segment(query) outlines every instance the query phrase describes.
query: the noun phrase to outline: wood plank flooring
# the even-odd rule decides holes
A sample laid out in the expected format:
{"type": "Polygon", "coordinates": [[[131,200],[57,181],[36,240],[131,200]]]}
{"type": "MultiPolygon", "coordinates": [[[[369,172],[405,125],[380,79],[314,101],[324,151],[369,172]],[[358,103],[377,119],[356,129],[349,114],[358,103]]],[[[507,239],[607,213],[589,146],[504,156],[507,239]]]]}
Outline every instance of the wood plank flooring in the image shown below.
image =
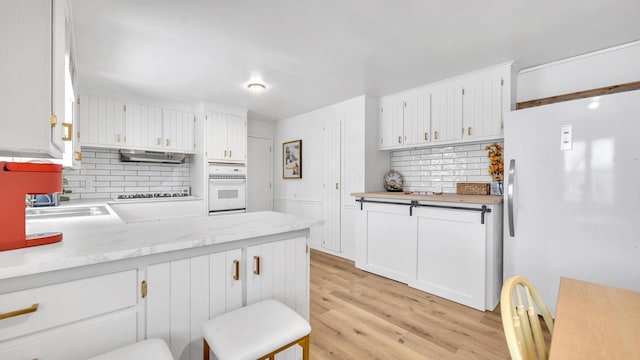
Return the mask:
{"type": "Polygon", "coordinates": [[[427,293],[413,289],[404,284],[356,269],[353,262],[312,250],[311,255],[311,356],[311,360],[346,359],[394,359],[510,359],[502,328],[499,308],[491,312],[481,312],[427,293]]]}

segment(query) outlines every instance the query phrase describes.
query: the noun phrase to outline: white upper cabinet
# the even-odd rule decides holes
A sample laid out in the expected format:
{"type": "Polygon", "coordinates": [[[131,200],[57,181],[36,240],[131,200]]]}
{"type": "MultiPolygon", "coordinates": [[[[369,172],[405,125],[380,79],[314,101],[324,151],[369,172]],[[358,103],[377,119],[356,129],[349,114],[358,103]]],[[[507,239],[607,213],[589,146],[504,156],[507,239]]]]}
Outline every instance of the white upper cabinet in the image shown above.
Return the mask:
{"type": "Polygon", "coordinates": [[[100,98],[93,96],[80,96],[80,122],[81,134],[80,138],[82,146],[88,146],[125,147],[125,106],[123,102],[110,99],[100,98]]]}
{"type": "Polygon", "coordinates": [[[379,149],[393,149],[457,143],[487,141],[503,138],[502,128],[503,114],[511,109],[512,96],[511,83],[511,62],[494,67],[404,92],[381,98],[379,133],[379,149]]]}
{"type": "Polygon", "coordinates": [[[430,143],[431,139],[431,91],[425,90],[411,92],[405,97],[403,113],[404,144],[412,146],[421,145],[430,143]]]}
{"type": "Polygon", "coordinates": [[[64,88],[65,84],[65,43],[66,29],[65,12],[66,0],[29,0],[25,1],[0,1],[0,21],[3,29],[0,33],[0,45],[2,49],[2,65],[0,71],[2,82],[0,89],[0,104],[6,124],[0,134],[0,155],[48,157],[61,159],[64,151],[63,139],[64,134],[62,122],[65,118],[64,88]]]}
{"type": "Polygon", "coordinates": [[[462,138],[462,85],[456,82],[448,82],[439,85],[434,88],[432,92],[432,114],[431,127],[433,134],[433,143],[437,143],[447,141],[458,140],[462,138]]]}
{"type": "Polygon", "coordinates": [[[164,139],[163,146],[165,151],[190,152],[195,152],[194,139],[194,128],[195,116],[193,113],[167,109],[163,109],[163,135],[164,139]]]}
{"type": "Polygon", "coordinates": [[[145,149],[159,151],[163,149],[162,114],[162,110],[160,107],[137,104],[128,104],[126,115],[126,129],[127,139],[126,146],[134,148],[145,149]]]}
{"type": "Polygon", "coordinates": [[[413,91],[397,96],[386,97],[381,100],[380,113],[381,130],[379,147],[382,149],[391,149],[409,145],[413,146],[430,142],[431,94],[427,91],[413,91]]]}
{"type": "Polygon", "coordinates": [[[506,90],[511,85],[505,82],[509,80],[510,68],[501,67],[494,70],[480,73],[462,80],[463,91],[463,125],[464,129],[463,136],[464,139],[470,139],[488,137],[502,137],[503,113],[510,110],[510,93],[506,90]]]}
{"type": "Polygon", "coordinates": [[[81,142],[82,146],[104,147],[109,148],[163,151],[186,153],[195,153],[194,139],[195,117],[194,113],[141,104],[130,103],[93,96],[82,95],[80,99],[80,114],[81,142]]]}
{"type": "Polygon", "coordinates": [[[227,161],[242,162],[246,161],[247,143],[247,137],[246,118],[235,114],[215,113],[206,113],[205,124],[206,133],[205,146],[205,156],[208,160],[217,161],[227,161]]]}

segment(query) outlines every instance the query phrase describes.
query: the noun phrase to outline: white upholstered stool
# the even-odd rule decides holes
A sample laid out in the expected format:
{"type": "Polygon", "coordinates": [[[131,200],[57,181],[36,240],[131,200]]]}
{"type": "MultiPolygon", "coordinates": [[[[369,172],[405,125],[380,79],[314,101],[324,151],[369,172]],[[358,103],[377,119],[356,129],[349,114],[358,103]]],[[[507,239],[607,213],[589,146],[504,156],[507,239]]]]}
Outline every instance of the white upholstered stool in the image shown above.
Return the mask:
{"type": "Polygon", "coordinates": [[[265,300],[216,317],[208,321],[203,325],[204,343],[204,360],[209,360],[210,349],[219,360],[245,360],[274,359],[275,354],[297,344],[303,348],[303,360],[309,360],[309,335],[312,329],[306,320],[285,305],[275,300],[265,300]]]}
{"type": "Polygon", "coordinates": [[[149,339],[120,348],[111,351],[97,356],[88,360],[174,360],[168,347],[162,339],[149,339]]]}

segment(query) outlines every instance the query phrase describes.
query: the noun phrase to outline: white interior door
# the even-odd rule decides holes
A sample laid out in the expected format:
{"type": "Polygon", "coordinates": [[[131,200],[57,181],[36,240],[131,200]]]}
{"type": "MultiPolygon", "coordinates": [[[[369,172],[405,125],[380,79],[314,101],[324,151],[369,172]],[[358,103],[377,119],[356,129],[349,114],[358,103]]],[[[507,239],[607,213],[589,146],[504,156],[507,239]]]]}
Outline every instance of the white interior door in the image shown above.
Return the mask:
{"type": "Polygon", "coordinates": [[[272,171],[273,167],[272,144],[272,139],[254,137],[248,137],[247,181],[247,212],[262,211],[269,211],[273,209],[272,192],[272,171]]]}
{"type": "Polygon", "coordinates": [[[341,215],[341,136],[341,123],[339,119],[328,120],[324,127],[324,182],[323,209],[325,224],[323,235],[322,247],[335,252],[341,252],[341,225],[340,221],[341,215]]]}

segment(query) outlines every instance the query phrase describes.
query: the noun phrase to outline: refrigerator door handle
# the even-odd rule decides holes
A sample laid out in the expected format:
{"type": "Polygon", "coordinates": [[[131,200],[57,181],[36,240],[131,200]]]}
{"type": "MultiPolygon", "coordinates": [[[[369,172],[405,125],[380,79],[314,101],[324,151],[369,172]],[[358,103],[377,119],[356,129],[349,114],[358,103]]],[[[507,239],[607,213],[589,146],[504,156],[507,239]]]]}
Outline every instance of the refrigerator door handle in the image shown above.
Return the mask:
{"type": "Polygon", "coordinates": [[[514,183],[516,167],[515,163],[515,159],[511,159],[510,162],[508,174],[509,183],[507,187],[507,199],[508,213],[509,233],[511,237],[515,237],[514,216],[513,200],[514,194],[514,183]]]}

